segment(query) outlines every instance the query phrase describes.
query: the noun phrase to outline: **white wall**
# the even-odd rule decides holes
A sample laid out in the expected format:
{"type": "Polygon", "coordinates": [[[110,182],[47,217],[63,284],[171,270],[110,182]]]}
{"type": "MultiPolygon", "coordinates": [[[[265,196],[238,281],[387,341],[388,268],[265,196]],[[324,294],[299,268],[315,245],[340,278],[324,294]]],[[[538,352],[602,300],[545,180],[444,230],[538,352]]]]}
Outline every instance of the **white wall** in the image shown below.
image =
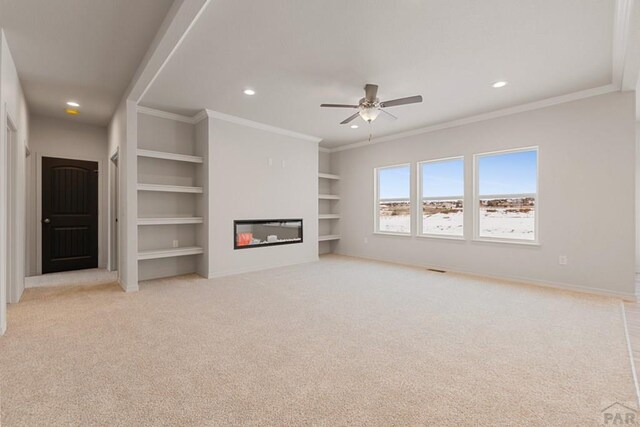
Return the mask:
{"type": "Polygon", "coordinates": [[[317,260],[318,254],[318,206],[317,193],[318,148],[317,143],[221,120],[216,118],[209,118],[209,193],[211,211],[208,218],[209,222],[211,264],[209,268],[209,277],[219,276],[317,260]],[[281,218],[303,218],[303,243],[250,249],[234,250],[233,221],[244,219],[276,219],[281,218]]]}
{"type": "MultiPolygon", "coordinates": [[[[27,107],[18,76],[4,33],[0,28],[0,159],[8,155],[12,156],[9,160],[13,167],[9,169],[12,174],[10,181],[13,188],[14,197],[11,202],[12,210],[11,214],[12,224],[6,224],[9,213],[7,207],[8,203],[4,199],[0,204],[0,227],[2,227],[2,235],[6,236],[7,230],[12,229],[12,242],[5,240],[0,243],[0,310],[0,336],[6,329],[6,297],[7,273],[11,273],[11,283],[15,284],[11,297],[11,302],[17,302],[24,288],[25,252],[25,225],[23,220],[25,213],[25,155],[28,142],[28,114],[27,107]],[[16,137],[10,150],[7,146],[6,136],[7,116],[11,119],[17,128],[16,137]]],[[[0,173],[8,174],[4,164],[0,173]]]]}
{"type": "Polygon", "coordinates": [[[82,160],[97,161],[99,165],[99,226],[98,233],[99,255],[98,264],[99,268],[105,268],[107,263],[108,249],[107,227],[108,221],[107,185],[108,181],[108,147],[107,128],[75,122],[73,119],[65,120],[33,115],[30,121],[30,144],[31,154],[29,158],[28,195],[28,213],[27,218],[29,233],[28,246],[29,262],[27,275],[31,276],[41,274],[41,253],[37,243],[41,231],[39,214],[41,207],[39,202],[41,182],[40,170],[42,157],[52,157],[82,160]]]}
{"type": "Polygon", "coordinates": [[[635,127],[634,94],[618,92],[486,121],[339,152],[332,154],[333,171],[341,175],[341,239],[336,246],[339,253],[424,266],[440,267],[449,270],[518,279],[563,287],[571,287],[630,298],[635,296],[634,278],[635,212],[635,127]],[[374,234],[374,194],[373,171],[374,167],[411,162],[413,167],[412,194],[416,193],[415,162],[464,155],[466,164],[465,229],[470,238],[473,224],[471,212],[472,200],[473,153],[539,145],[539,246],[392,236],[374,234]],[[569,263],[565,266],[559,265],[559,255],[567,255],[569,263]]]}
{"type": "MultiPolygon", "coordinates": [[[[132,101],[123,100],[118,107],[108,128],[108,154],[112,154],[119,148],[118,167],[118,180],[120,184],[118,188],[118,224],[117,228],[118,238],[118,276],[121,287],[128,292],[138,290],[137,239],[137,118],[137,105],[132,101]]],[[[114,221],[109,221],[109,235],[113,234],[114,221]]],[[[113,179],[108,181],[113,183],[113,179]]]]}
{"type": "MultiPolygon", "coordinates": [[[[635,279],[636,295],[640,295],[640,122],[636,122],[635,131],[636,150],[635,159],[636,164],[635,175],[635,219],[636,217],[635,226],[635,234],[636,238],[635,245],[635,279]]],[[[638,96],[636,91],[636,104],[638,101],[637,96],[638,96]]]]}

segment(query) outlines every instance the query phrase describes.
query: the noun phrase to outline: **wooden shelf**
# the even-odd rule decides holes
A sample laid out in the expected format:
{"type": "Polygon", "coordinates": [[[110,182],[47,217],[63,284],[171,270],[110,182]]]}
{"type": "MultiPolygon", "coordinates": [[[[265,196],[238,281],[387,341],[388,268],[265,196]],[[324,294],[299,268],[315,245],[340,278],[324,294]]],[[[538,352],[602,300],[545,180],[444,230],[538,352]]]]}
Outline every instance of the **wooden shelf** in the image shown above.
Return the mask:
{"type": "Polygon", "coordinates": [[[341,215],[337,214],[319,214],[318,218],[321,220],[326,219],[339,219],[341,215]]]}
{"type": "Polygon", "coordinates": [[[138,183],[138,190],[141,191],[169,192],[184,193],[202,193],[204,188],[200,187],[176,186],[171,185],[149,184],[144,184],[138,183]]]}
{"type": "Polygon", "coordinates": [[[143,157],[160,159],[186,162],[195,163],[203,163],[203,158],[198,156],[187,155],[155,151],[150,150],[138,149],[137,153],[139,157],[143,157]]]}
{"type": "Polygon", "coordinates": [[[329,241],[338,240],[340,239],[340,235],[323,235],[318,237],[318,241],[329,241]]]}
{"type": "Polygon", "coordinates": [[[341,197],[337,195],[325,194],[319,194],[318,197],[319,199],[328,200],[339,200],[340,198],[341,197]]]}
{"type": "Polygon", "coordinates": [[[319,178],[335,180],[339,180],[340,178],[340,176],[332,174],[324,173],[319,173],[318,176],[319,178]]]}
{"type": "Polygon", "coordinates": [[[185,224],[203,224],[203,217],[148,217],[146,218],[138,218],[138,226],[157,225],[162,225],[185,224]]]}
{"type": "Polygon", "coordinates": [[[204,252],[202,247],[183,247],[179,248],[162,249],[142,251],[138,252],[138,260],[145,260],[165,258],[202,254],[204,252]]]}

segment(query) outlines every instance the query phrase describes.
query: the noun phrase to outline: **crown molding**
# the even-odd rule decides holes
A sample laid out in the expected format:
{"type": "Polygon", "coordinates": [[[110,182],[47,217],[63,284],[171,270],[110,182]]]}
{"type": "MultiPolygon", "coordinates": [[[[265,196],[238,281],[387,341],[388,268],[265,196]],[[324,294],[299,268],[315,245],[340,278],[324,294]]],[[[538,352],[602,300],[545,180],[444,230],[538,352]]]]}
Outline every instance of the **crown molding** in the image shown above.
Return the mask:
{"type": "Polygon", "coordinates": [[[303,134],[253,121],[239,117],[230,115],[207,109],[205,110],[208,117],[244,126],[269,132],[303,140],[316,143],[320,142],[323,139],[317,137],[303,134]]]}
{"type": "Polygon", "coordinates": [[[191,118],[192,119],[192,123],[196,124],[205,119],[208,118],[208,115],[206,110],[202,110],[191,118]]]}
{"type": "Polygon", "coordinates": [[[332,151],[331,149],[320,146],[318,148],[320,152],[331,153],[332,151]]]}
{"type": "Polygon", "coordinates": [[[387,142],[418,135],[465,125],[488,120],[556,105],[582,99],[596,96],[618,91],[619,87],[613,83],[608,85],[602,86],[569,94],[533,102],[464,118],[437,124],[409,131],[394,134],[378,138],[375,138],[370,141],[366,140],[337,147],[330,149],[331,153],[338,152],[368,146],[374,144],[387,142]]]}
{"type": "Polygon", "coordinates": [[[138,106],[137,109],[138,113],[171,120],[192,124],[194,123],[194,117],[191,117],[177,114],[164,111],[142,106],[138,106]]]}
{"type": "MultiPolygon", "coordinates": [[[[261,130],[315,143],[321,142],[321,138],[307,135],[276,127],[253,121],[239,117],[230,115],[207,109],[201,111],[193,116],[186,116],[142,106],[138,106],[137,110],[139,113],[166,119],[192,124],[196,124],[207,118],[213,118],[247,127],[261,130]]],[[[323,149],[328,151],[330,149],[323,149]]]]}

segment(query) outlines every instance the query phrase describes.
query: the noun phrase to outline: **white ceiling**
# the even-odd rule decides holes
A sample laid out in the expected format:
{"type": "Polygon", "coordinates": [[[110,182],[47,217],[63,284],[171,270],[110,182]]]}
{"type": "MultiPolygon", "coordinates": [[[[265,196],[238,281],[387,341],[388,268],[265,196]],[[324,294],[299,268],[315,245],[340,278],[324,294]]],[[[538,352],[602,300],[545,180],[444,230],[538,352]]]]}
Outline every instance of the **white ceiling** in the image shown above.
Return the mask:
{"type": "Polygon", "coordinates": [[[481,113],[609,84],[612,80],[612,58],[614,1],[588,0],[408,0],[404,1],[372,0],[334,0],[312,1],[289,0],[257,1],[215,0],[210,3],[142,100],[143,105],[189,115],[206,108],[321,138],[324,147],[333,147],[367,139],[369,127],[358,118],[359,130],[338,124],[353,110],[321,109],[319,103],[358,103],[365,83],[378,83],[380,100],[421,94],[425,99],[422,104],[390,108],[400,118],[395,122],[382,115],[373,125],[374,138],[481,113]],[[490,84],[499,79],[509,80],[509,86],[494,90],[490,84]],[[257,94],[251,98],[242,93],[245,87],[255,88],[257,94]]]}
{"type": "Polygon", "coordinates": [[[72,120],[103,125],[107,124],[171,5],[173,0],[0,0],[0,26],[4,29],[31,112],[56,117],[72,117],[64,114],[65,102],[71,99],[76,100],[81,104],[81,114],[72,120]]]}

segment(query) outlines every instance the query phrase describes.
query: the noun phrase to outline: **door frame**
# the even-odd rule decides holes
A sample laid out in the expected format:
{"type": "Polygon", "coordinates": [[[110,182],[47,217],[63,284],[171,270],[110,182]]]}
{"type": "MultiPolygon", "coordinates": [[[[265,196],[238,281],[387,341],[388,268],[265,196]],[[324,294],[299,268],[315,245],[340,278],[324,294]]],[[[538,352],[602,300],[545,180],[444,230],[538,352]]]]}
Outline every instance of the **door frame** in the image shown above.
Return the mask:
{"type": "Polygon", "coordinates": [[[5,135],[10,131],[12,135],[10,139],[6,140],[6,157],[7,161],[6,182],[6,188],[7,214],[6,219],[8,227],[6,231],[7,245],[8,250],[6,254],[7,263],[6,267],[7,277],[7,303],[18,303],[21,292],[19,283],[24,284],[24,277],[19,277],[18,264],[20,255],[18,251],[18,216],[20,212],[18,205],[18,170],[17,165],[19,152],[18,147],[18,128],[8,111],[6,117],[5,135]]]}
{"type": "Polygon", "coordinates": [[[103,217],[104,208],[103,204],[104,184],[104,159],[79,156],[68,157],[39,151],[36,155],[36,275],[42,275],[42,158],[45,157],[74,160],[98,162],[98,268],[104,268],[103,257],[103,217]]]}
{"type": "Polygon", "coordinates": [[[119,147],[116,147],[108,162],[108,175],[107,179],[108,201],[107,207],[108,211],[107,240],[108,241],[107,248],[108,252],[107,269],[110,271],[118,271],[118,224],[117,220],[118,216],[118,195],[120,188],[118,164],[119,156],[119,147]]]}

